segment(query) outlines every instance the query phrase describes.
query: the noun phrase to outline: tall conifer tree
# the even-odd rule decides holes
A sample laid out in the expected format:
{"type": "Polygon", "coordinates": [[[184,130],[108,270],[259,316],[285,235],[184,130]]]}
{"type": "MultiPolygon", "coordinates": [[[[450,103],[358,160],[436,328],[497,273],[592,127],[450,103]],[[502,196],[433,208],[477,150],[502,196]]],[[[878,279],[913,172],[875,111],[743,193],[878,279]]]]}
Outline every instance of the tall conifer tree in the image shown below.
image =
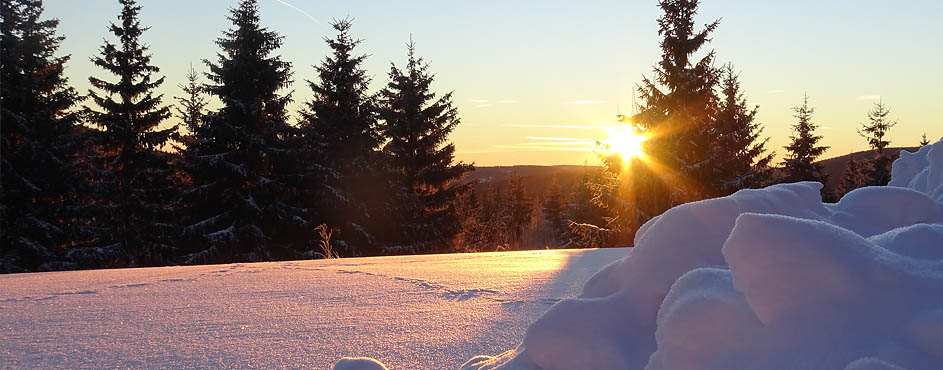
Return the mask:
{"type": "Polygon", "coordinates": [[[887,133],[892,127],[896,126],[897,121],[891,122],[888,117],[890,112],[888,108],[881,99],[874,106],[872,110],[868,112],[869,123],[863,123],[858,131],[859,135],[867,139],[871,148],[875,152],[871,161],[871,167],[867,185],[876,186],[883,186],[888,184],[890,180],[891,166],[892,161],[896,159],[896,155],[890,156],[885,153],[885,149],[889,146],[890,142],[886,138],[887,133]]]}
{"type": "MultiPolygon", "coordinates": [[[[489,245],[489,237],[493,231],[488,229],[483,216],[483,205],[478,196],[478,191],[471,191],[459,195],[456,211],[460,221],[459,231],[452,243],[454,252],[475,252],[485,250],[494,245],[489,245]]],[[[474,185],[478,185],[477,180],[474,185]]]]}
{"type": "Polygon", "coordinates": [[[508,228],[510,232],[510,242],[517,245],[519,247],[523,246],[523,240],[525,232],[531,224],[534,214],[534,203],[532,198],[527,195],[525,186],[523,182],[523,178],[517,175],[512,175],[508,183],[508,189],[506,201],[506,205],[508,208],[508,228]]]}
{"type": "Polygon", "coordinates": [[[119,0],[123,8],[118,17],[119,23],[112,23],[107,29],[118,39],[116,44],[106,40],[98,56],[91,59],[94,64],[118,78],[113,82],[91,76],[88,80],[96,90],[89,90],[89,96],[99,108],[86,107],[88,121],[101,130],[98,150],[100,155],[94,158],[101,187],[100,193],[96,195],[101,241],[99,248],[84,251],[75,256],[91,266],[141,266],[165,264],[176,248],[177,229],[174,224],[174,205],[177,195],[171,181],[170,154],[158,151],[176,130],[176,126],[161,128],[160,124],[171,115],[169,108],[161,105],[162,95],[153,93],[164,81],[164,77],[154,78],[159,68],[151,64],[151,56],[140,38],[148,28],[142,27],[139,20],[140,6],[133,0],[119,0]]]}
{"type": "Polygon", "coordinates": [[[813,122],[812,117],[815,109],[808,104],[808,95],[804,95],[803,105],[793,108],[796,113],[794,117],[799,121],[792,127],[796,131],[791,137],[791,143],[785,147],[787,153],[782,162],[782,168],[784,175],[781,182],[817,181],[823,183],[827,183],[827,177],[823,171],[824,167],[820,162],[816,162],[817,158],[823,154],[829,147],[818,145],[818,141],[823,137],[813,133],[818,126],[813,122]]]}
{"type": "Polygon", "coordinates": [[[597,169],[584,168],[583,173],[572,191],[567,198],[566,211],[566,220],[570,225],[574,224],[587,224],[600,225],[604,222],[602,218],[604,213],[598,204],[594,202],[595,194],[594,188],[606,174],[602,171],[597,169]]]}
{"type": "Polygon", "coordinates": [[[204,88],[197,73],[191,65],[188,71],[186,84],[179,84],[178,87],[183,91],[184,96],[174,98],[178,101],[178,105],[174,106],[177,113],[177,117],[181,119],[183,125],[187,132],[179,136],[177,140],[184,145],[184,148],[178,148],[181,152],[187,147],[193,145],[193,136],[202,123],[209,101],[204,88]]]}
{"type": "Polygon", "coordinates": [[[511,212],[510,213],[511,206],[509,192],[505,183],[500,183],[490,182],[481,198],[481,205],[479,215],[479,221],[482,226],[481,233],[481,239],[484,249],[479,249],[479,251],[485,250],[490,251],[501,249],[506,249],[509,245],[513,236],[510,226],[511,212]]]}
{"type": "MultiPolygon", "coordinates": [[[[636,206],[640,196],[633,191],[656,191],[657,189],[668,190],[667,188],[634,187],[633,180],[643,184],[654,185],[650,182],[656,179],[646,178],[634,171],[646,171],[647,167],[640,167],[638,160],[631,163],[625,162],[619,155],[603,157],[603,167],[586,186],[592,193],[590,203],[604,212],[599,223],[579,222],[570,225],[571,230],[580,237],[582,246],[626,245],[632,241],[635,230],[641,225],[643,211],[636,206]]],[[[642,206],[651,206],[653,202],[642,206]]]]}
{"type": "Polygon", "coordinates": [[[632,160],[631,181],[639,224],[677,204],[710,196],[710,185],[713,176],[710,127],[717,108],[715,90],[721,73],[713,64],[715,57],[713,51],[707,53],[698,60],[693,59],[695,54],[704,47],[719,23],[715,21],[696,31],[694,16],[698,13],[699,0],[660,0],[659,5],[664,14],[658,19],[662,58],[654,70],[654,79],[645,78],[639,89],[643,101],[641,113],[633,117],[635,124],[649,134],[650,138],[645,145],[645,152],[652,165],[636,160],[632,160]]]}
{"type": "Polygon", "coordinates": [[[549,189],[542,205],[542,211],[543,217],[547,224],[550,234],[550,241],[557,244],[567,239],[568,233],[568,225],[566,221],[566,205],[560,185],[555,179],[549,189]]]}
{"type": "Polygon", "coordinates": [[[303,134],[308,142],[308,147],[316,145],[320,158],[317,170],[333,172],[324,178],[328,191],[319,208],[331,210],[322,215],[318,222],[341,230],[335,241],[343,255],[366,255],[382,253],[381,243],[391,235],[389,196],[391,189],[385,187],[389,182],[389,168],[379,150],[381,139],[377,118],[376,97],[367,92],[370,80],[362,66],[367,55],[354,55],[354,50],[361,41],[350,36],[351,20],[345,19],[331,23],[338,33],[335,38],[324,38],[332,52],[316,69],[319,80],[308,82],[314,96],[301,113],[303,134]]]}
{"type": "Polygon", "coordinates": [[[638,89],[642,97],[641,112],[629,119],[633,130],[643,132],[649,138],[642,144],[646,159],[632,158],[625,161],[618,155],[603,157],[604,171],[600,182],[593,184],[594,203],[606,211],[605,226],[582,224],[573,224],[572,230],[583,237],[585,244],[598,245],[605,243],[631,243],[633,231],[647,220],[678,204],[714,195],[716,158],[713,147],[711,132],[718,105],[715,89],[721,77],[721,71],[713,65],[715,57],[713,50],[695,60],[695,55],[710,41],[709,36],[719,24],[716,20],[697,31],[694,19],[699,7],[699,0],[660,0],[658,5],[663,15],[658,19],[662,60],[654,67],[654,78],[644,78],[638,89]]]}
{"type": "MultiPolygon", "coordinates": [[[[196,131],[202,126],[209,100],[199,76],[191,64],[186,77],[187,83],[177,85],[183,91],[183,96],[174,96],[178,103],[173,107],[176,112],[176,116],[180,119],[184,130],[179,131],[173,136],[174,148],[178,154],[185,154],[189,148],[193,148],[196,144],[196,131]]],[[[178,155],[174,164],[176,173],[175,180],[177,186],[182,190],[181,195],[185,196],[188,190],[192,188],[193,184],[190,174],[198,170],[193,162],[178,155]]],[[[185,215],[193,214],[192,203],[181,201],[177,210],[178,214],[185,215]]],[[[179,243],[183,246],[183,253],[188,253],[185,238],[181,235],[179,243]]],[[[175,259],[180,258],[178,253],[175,259]]]]}
{"type": "Polygon", "coordinates": [[[309,238],[312,229],[304,209],[291,204],[294,188],[290,177],[298,163],[298,150],[287,145],[287,140],[293,133],[292,127],[286,123],[286,106],[291,100],[291,94],[280,95],[279,91],[290,86],[290,63],[273,54],[282,44],[282,37],[261,26],[257,0],[242,0],[227,18],[234,24],[216,42],[220,49],[216,62],[203,61],[209,67],[207,91],[221,100],[224,107],[207,115],[202,124],[195,128],[193,143],[185,153],[194,187],[187,196],[192,211],[189,224],[184,231],[190,248],[182,263],[204,263],[297,258],[310,249],[309,238]]]}
{"type": "Polygon", "coordinates": [[[78,241],[88,240],[89,235],[79,211],[83,200],[79,195],[88,192],[81,169],[84,165],[80,152],[86,138],[78,124],[80,117],[72,108],[81,99],[62,73],[70,56],[55,56],[64,37],[55,34],[59,21],[55,19],[41,20],[43,6],[40,0],[5,0],[0,3],[0,108],[0,202],[0,273],[69,268],[61,253],[78,241]]]}
{"type": "Polygon", "coordinates": [[[380,92],[381,103],[379,109],[384,139],[388,140],[382,151],[389,157],[399,189],[398,193],[397,214],[402,215],[398,223],[399,237],[398,244],[412,252],[443,251],[458,231],[460,223],[456,213],[456,201],[460,194],[472,190],[469,184],[459,182],[474,166],[462,163],[454,163],[455,146],[448,141],[448,136],[460,122],[456,108],[452,104],[450,92],[437,98],[431,87],[434,77],[428,70],[428,64],[415,55],[415,46],[411,41],[408,45],[408,61],[403,71],[392,64],[387,87],[380,92]]]}
{"type": "Polygon", "coordinates": [[[770,163],[774,154],[766,154],[765,146],[769,139],[760,139],[762,128],[755,120],[758,107],[749,108],[741,90],[737,74],[729,63],[723,70],[721,89],[722,97],[716,119],[710,130],[712,140],[714,176],[711,192],[716,196],[728,195],[740,189],[761,187],[767,183],[771,174],[770,163]]]}

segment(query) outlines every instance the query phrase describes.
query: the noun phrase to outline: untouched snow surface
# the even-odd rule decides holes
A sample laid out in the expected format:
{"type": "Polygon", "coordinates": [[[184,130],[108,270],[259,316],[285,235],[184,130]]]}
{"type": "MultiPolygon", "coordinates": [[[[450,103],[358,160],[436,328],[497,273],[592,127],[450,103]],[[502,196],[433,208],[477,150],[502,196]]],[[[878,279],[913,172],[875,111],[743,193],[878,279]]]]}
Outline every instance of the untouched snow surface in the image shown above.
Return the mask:
{"type": "Polygon", "coordinates": [[[734,195],[677,206],[644,225],[636,235],[635,246],[624,258],[604,268],[590,279],[579,298],[563,300],[553,306],[529,327],[520,347],[496,356],[476,356],[464,364],[461,369],[593,369],[664,370],[750,369],[761,370],[875,370],[880,369],[943,370],[943,140],[913,153],[904,152],[894,164],[892,186],[863,188],[850,192],[835,204],[822,204],[819,183],[809,182],[777,185],[757,190],[741,190],[734,195]]]}
{"type": "Polygon", "coordinates": [[[625,254],[625,250],[569,250],[367,258],[223,265],[0,275],[0,368],[293,368],[328,369],[337,362],[337,369],[383,369],[381,365],[365,359],[338,360],[345,356],[369,356],[385,362],[392,369],[453,369],[475,354],[492,353],[517,345],[523,338],[526,327],[557,300],[578,296],[581,287],[593,273],[625,254]]]}

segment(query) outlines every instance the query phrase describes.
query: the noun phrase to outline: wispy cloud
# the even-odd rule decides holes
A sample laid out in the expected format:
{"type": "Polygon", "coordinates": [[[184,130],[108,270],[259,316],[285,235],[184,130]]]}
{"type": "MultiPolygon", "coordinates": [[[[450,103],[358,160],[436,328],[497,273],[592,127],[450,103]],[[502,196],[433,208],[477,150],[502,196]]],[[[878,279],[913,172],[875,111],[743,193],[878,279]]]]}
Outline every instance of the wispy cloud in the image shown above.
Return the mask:
{"type": "Polygon", "coordinates": [[[596,149],[597,145],[596,141],[589,139],[582,138],[552,137],[528,136],[524,139],[532,141],[517,143],[492,145],[491,148],[512,151],[592,151],[596,149]]]}
{"type": "Polygon", "coordinates": [[[303,10],[283,0],[275,0],[275,1],[288,7],[302,14],[313,21],[317,24],[323,26],[323,24],[318,20],[310,14],[303,10]]]}
{"type": "Polygon", "coordinates": [[[485,149],[483,150],[475,150],[461,151],[457,151],[454,153],[458,155],[477,154],[501,153],[503,153],[508,151],[493,149],[485,149]]]}
{"type": "Polygon", "coordinates": [[[475,104],[476,104],[477,107],[485,107],[490,106],[493,104],[509,104],[516,103],[519,101],[515,100],[502,100],[494,101],[492,104],[492,101],[487,99],[471,99],[470,101],[475,104]]]}
{"type": "Polygon", "coordinates": [[[589,139],[577,138],[549,137],[543,137],[529,136],[524,139],[536,141],[507,144],[500,144],[492,145],[486,149],[482,149],[456,152],[456,154],[477,154],[500,153],[561,151],[570,152],[590,152],[598,149],[597,142],[589,139]]]}
{"type": "Polygon", "coordinates": [[[545,137],[527,136],[529,137],[525,137],[525,139],[530,140],[535,140],[556,141],[587,141],[590,139],[582,138],[577,138],[555,137],[545,137]]]}
{"type": "Polygon", "coordinates": [[[566,102],[566,104],[573,105],[584,105],[603,104],[607,102],[605,101],[585,100],[577,100],[579,101],[574,101],[566,102]]]}
{"type": "Polygon", "coordinates": [[[595,148],[587,147],[569,147],[547,146],[534,146],[518,144],[512,144],[510,145],[494,145],[491,147],[502,149],[511,149],[511,151],[571,151],[590,152],[595,150],[595,148]]]}
{"type": "Polygon", "coordinates": [[[493,145],[487,149],[482,149],[462,151],[456,151],[455,155],[483,154],[493,154],[516,153],[525,152],[544,151],[542,150],[536,150],[533,148],[525,148],[519,147],[512,145],[493,145]]]}
{"type": "Polygon", "coordinates": [[[875,95],[865,95],[859,96],[858,95],[857,100],[877,100],[881,99],[881,95],[873,94],[875,95]]]}
{"type": "Polygon", "coordinates": [[[611,127],[620,127],[616,125],[601,125],[597,126],[583,125],[557,124],[544,125],[536,124],[538,125],[518,124],[511,124],[510,127],[540,128],[549,128],[572,129],[603,129],[611,127]]]}
{"type": "Polygon", "coordinates": [[[567,141],[563,142],[530,142],[514,144],[513,145],[525,147],[544,146],[570,146],[591,145],[595,145],[597,141],[567,141]]]}
{"type": "Polygon", "coordinates": [[[767,91],[767,94],[780,94],[785,92],[785,90],[779,89],[773,89],[775,90],[771,90],[767,91]]]}

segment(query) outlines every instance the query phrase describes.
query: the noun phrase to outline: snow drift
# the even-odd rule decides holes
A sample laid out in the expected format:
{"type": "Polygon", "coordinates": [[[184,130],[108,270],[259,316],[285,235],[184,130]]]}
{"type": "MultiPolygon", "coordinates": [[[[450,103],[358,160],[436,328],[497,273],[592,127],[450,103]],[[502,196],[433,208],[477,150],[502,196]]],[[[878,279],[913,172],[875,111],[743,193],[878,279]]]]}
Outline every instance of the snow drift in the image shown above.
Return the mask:
{"type": "Polygon", "coordinates": [[[891,186],[862,188],[849,193],[836,204],[822,203],[819,183],[807,182],[776,185],[756,190],[742,190],[730,196],[681,205],[644,224],[635,237],[636,246],[625,257],[601,270],[587,282],[580,298],[559,301],[529,327],[520,347],[496,356],[477,356],[462,365],[462,369],[640,369],[655,370],[744,369],[866,370],[881,369],[938,370],[943,366],[943,140],[913,153],[903,152],[893,166],[891,186]]]}

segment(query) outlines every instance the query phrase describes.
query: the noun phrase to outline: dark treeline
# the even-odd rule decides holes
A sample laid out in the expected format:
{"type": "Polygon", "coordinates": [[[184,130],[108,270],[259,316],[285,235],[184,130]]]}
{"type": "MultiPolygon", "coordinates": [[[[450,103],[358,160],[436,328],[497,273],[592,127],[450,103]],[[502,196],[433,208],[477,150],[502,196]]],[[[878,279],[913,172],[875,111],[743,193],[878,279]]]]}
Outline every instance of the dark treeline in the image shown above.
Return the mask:
{"type": "Polygon", "coordinates": [[[477,185],[477,190],[460,199],[459,208],[463,220],[461,238],[455,242],[455,250],[463,252],[552,248],[600,247],[605,245],[586,244],[584,240],[570,231],[569,222],[601,225],[605,211],[593,204],[590,185],[599,173],[598,167],[584,166],[579,170],[560,171],[555,167],[535,167],[523,173],[513,170],[504,178],[490,178],[477,185]]]}
{"type": "MultiPolygon", "coordinates": [[[[216,58],[202,61],[208,72],[199,75],[192,66],[178,97],[167,98],[155,92],[165,82],[143,37],[149,29],[138,20],[141,9],[133,0],[119,0],[123,10],[107,28],[111,34],[91,61],[100,71],[89,79],[92,89],[83,94],[71,87],[63,72],[69,57],[56,54],[64,37],[56,34],[57,20],[42,19],[42,0],[5,0],[0,3],[0,106],[2,110],[0,187],[0,272],[171,265],[436,252],[501,250],[541,247],[595,247],[631,245],[637,227],[675,205],[781,182],[828,180],[818,159],[824,152],[807,96],[795,110],[794,132],[781,163],[774,163],[756,116],[758,107],[748,104],[733,64],[716,67],[716,54],[704,50],[719,22],[696,27],[698,0],[660,0],[663,15],[658,20],[662,57],[638,87],[642,100],[638,114],[626,119],[633,129],[647,136],[645,157],[624,160],[617,154],[601,156],[603,167],[586,167],[575,181],[554,181],[542,191],[529,190],[522,177],[482,185],[465,178],[475,167],[456,161],[448,136],[461,121],[449,93],[438,94],[433,90],[434,75],[411,41],[406,45],[406,65],[391,64],[385,87],[372,93],[350,20],[334,21],[335,36],[324,39],[332,52],[314,67],[317,79],[305,82],[314,95],[289,123],[293,65],[278,55],[283,37],[261,26],[257,0],[242,0],[227,15],[232,26],[218,38],[216,58]],[[211,99],[221,101],[221,108],[208,110],[211,99]]],[[[838,188],[822,192],[831,201],[856,187],[887,184],[893,156],[888,154],[887,131],[895,125],[884,102],[878,102],[859,131],[875,152],[871,158],[850,162],[838,188]]]]}
{"type": "Polygon", "coordinates": [[[69,57],[55,55],[63,37],[56,34],[58,20],[43,20],[41,0],[4,0],[2,4],[2,242],[0,272],[214,263],[449,251],[465,227],[461,205],[475,185],[463,179],[474,166],[454,161],[454,147],[447,138],[460,121],[450,93],[438,94],[433,90],[434,76],[411,42],[406,47],[407,64],[390,66],[388,85],[379,92],[368,91],[369,80],[348,19],[332,23],[336,35],[325,40],[332,52],[316,66],[317,80],[306,82],[314,97],[303,104],[299,122],[288,122],[292,65],[277,54],[283,38],[260,24],[257,0],[242,0],[230,12],[231,27],[216,40],[219,50],[214,59],[202,61],[209,71],[200,77],[192,67],[175,105],[154,91],[165,82],[143,37],[149,28],[139,22],[140,7],[132,0],[120,0],[122,11],[108,29],[111,34],[91,61],[101,72],[88,78],[93,88],[84,95],[72,88],[62,72],[69,57]],[[219,99],[223,107],[212,111],[206,109],[211,98],[219,99]],[[169,125],[174,114],[182,124],[169,125]]]}

